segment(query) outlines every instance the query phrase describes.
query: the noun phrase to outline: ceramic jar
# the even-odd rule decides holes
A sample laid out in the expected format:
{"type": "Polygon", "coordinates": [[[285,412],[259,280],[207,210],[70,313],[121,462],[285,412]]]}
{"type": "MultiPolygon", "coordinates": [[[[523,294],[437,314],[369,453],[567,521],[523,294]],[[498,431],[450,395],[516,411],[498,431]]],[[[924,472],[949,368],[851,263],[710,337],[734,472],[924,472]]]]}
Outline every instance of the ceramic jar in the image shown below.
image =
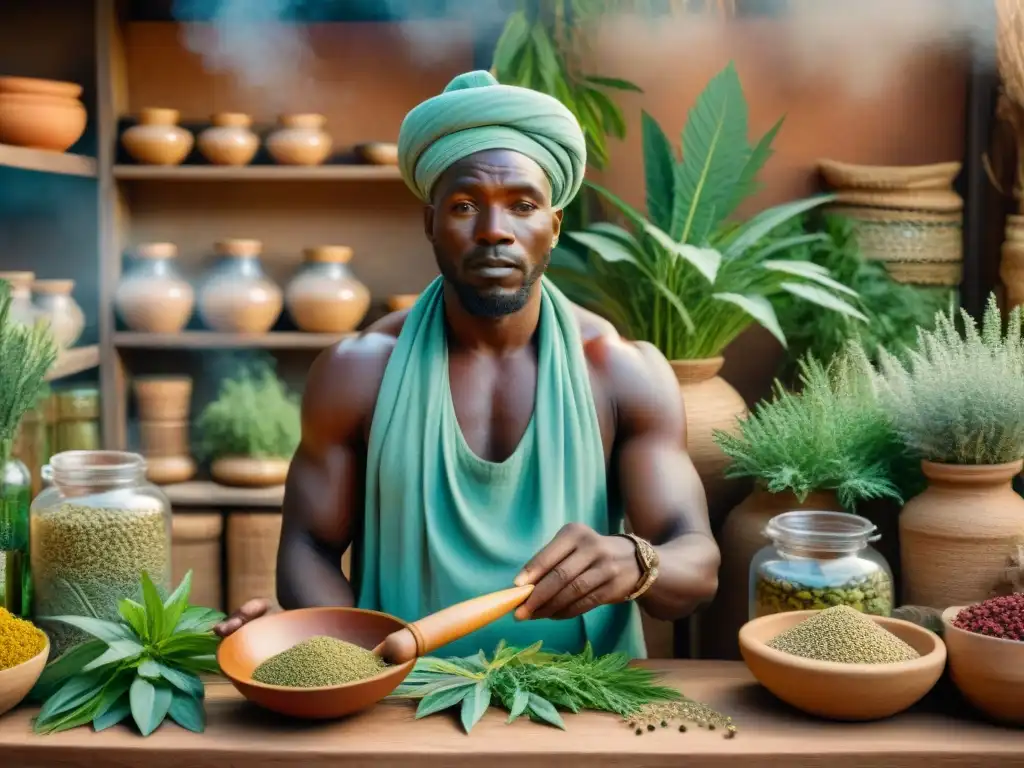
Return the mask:
{"type": "Polygon", "coordinates": [[[172,166],[181,164],[191,151],[194,144],[194,138],[191,132],[177,125],[180,115],[177,110],[162,108],[147,108],[142,110],[138,124],[127,129],[122,135],[122,143],[128,153],[133,159],[142,164],[172,166]]]}
{"type": "Polygon", "coordinates": [[[198,149],[207,160],[215,165],[244,166],[251,162],[259,147],[259,138],[251,129],[252,119],[249,115],[238,113],[219,113],[212,116],[213,125],[200,133],[197,140],[198,149]]]}
{"type": "Polygon", "coordinates": [[[228,239],[215,244],[221,262],[211,271],[199,294],[199,311],[204,324],[215,331],[242,333],[265,333],[275,324],[283,308],[282,290],[263,272],[260,256],[263,247],[260,241],[249,239],[228,239]]]}
{"type": "Polygon", "coordinates": [[[370,306],[370,291],[350,271],[348,264],[352,256],[352,249],[346,246],[327,246],[308,248],[305,253],[305,264],[293,278],[286,289],[285,300],[290,315],[301,330],[309,332],[334,333],[346,333],[354,330],[364,318],[370,306]]]}
{"type": "Polygon", "coordinates": [[[10,319],[24,325],[33,325],[38,319],[46,319],[44,314],[33,304],[31,291],[35,276],[34,272],[22,271],[12,271],[8,272],[0,272],[0,280],[6,281],[10,285],[11,303],[9,313],[10,319]]]}
{"type": "Polygon", "coordinates": [[[331,153],[333,142],[331,136],[323,130],[326,120],[325,116],[317,114],[286,114],[279,117],[279,127],[268,136],[266,142],[267,150],[278,164],[289,165],[315,166],[323,163],[331,153]]]}
{"type": "Polygon", "coordinates": [[[72,295],[74,280],[35,280],[32,285],[34,304],[41,314],[47,318],[56,344],[64,350],[73,346],[81,336],[85,322],[84,314],[72,295]]]}
{"type": "Polygon", "coordinates": [[[64,152],[77,142],[84,132],[87,124],[87,112],[80,99],[82,87],[76,83],[23,77],[2,77],[0,81],[0,143],[59,152],[64,152]]]}
{"type": "Polygon", "coordinates": [[[155,242],[138,245],[135,251],[135,265],[120,281],[115,294],[115,308],[122,319],[131,331],[154,333],[178,333],[186,326],[192,314],[195,301],[194,290],[189,282],[180,275],[173,263],[178,254],[175,244],[155,242]]]}

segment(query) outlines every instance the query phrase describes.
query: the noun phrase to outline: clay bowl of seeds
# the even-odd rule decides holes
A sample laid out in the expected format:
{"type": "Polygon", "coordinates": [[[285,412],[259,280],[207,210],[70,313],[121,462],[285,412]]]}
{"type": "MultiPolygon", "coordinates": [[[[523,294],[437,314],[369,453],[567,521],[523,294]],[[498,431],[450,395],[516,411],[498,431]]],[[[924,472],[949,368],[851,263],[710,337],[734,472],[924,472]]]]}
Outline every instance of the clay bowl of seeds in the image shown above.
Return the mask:
{"type": "MultiPolygon", "coordinates": [[[[994,611],[986,605],[995,601],[989,600],[979,606],[960,606],[947,608],[942,614],[944,638],[948,651],[950,676],[954,684],[969,703],[992,720],[1009,725],[1024,725],[1024,641],[987,635],[980,632],[990,631],[994,611]]],[[[1024,620],[1024,595],[1016,596],[1022,607],[1017,611],[1018,621],[1024,620]]]]}
{"type": "Polygon", "coordinates": [[[384,613],[356,608],[328,607],[293,610],[266,615],[241,627],[218,644],[217,659],[222,672],[246,699],[278,714],[307,719],[335,719],[369,708],[395,690],[414,668],[416,659],[459,639],[511,612],[526,600],[534,587],[528,585],[483,595],[450,607],[410,623],[384,613]]]}
{"type": "Polygon", "coordinates": [[[50,645],[47,638],[43,649],[30,658],[16,665],[0,670],[0,715],[4,714],[22,702],[39,679],[46,665],[50,650],[50,645]]]}
{"type": "Polygon", "coordinates": [[[941,677],[946,662],[946,648],[938,635],[911,622],[863,614],[846,606],[838,606],[822,611],[797,611],[760,617],[743,626],[739,634],[740,649],[747,666],[758,681],[779,699],[808,714],[839,721],[868,721],[889,717],[905,710],[925,696],[941,677]]]}

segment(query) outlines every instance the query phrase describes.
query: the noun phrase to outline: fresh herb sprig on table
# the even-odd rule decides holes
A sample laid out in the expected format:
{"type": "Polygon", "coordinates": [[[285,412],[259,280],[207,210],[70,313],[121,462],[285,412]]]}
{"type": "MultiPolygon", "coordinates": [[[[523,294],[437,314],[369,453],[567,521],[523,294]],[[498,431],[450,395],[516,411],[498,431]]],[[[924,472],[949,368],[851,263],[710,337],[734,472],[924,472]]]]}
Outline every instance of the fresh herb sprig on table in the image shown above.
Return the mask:
{"type": "Polygon", "coordinates": [[[48,664],[30,696],[43,704],[33,728],[37,734],[53,733],[92,723],[97,732],[118,724],[130,715],[144,737],[153,732],[168,716],[183,728],[199,733],[205,729],[204,688],[199,673],[220,671],[214,655],[220,639],[211,630],[225,615],[217,611],[188,604],[192,574],[190,570],[172,594],[162,603],[155,586],[146,572],[142,576],[143,604],[126,598],[119,602],[120,621],[114,622],[86,616],[64,616],[44,617],[49,621],[60,621],[81,629],[95,638],[79,644],[48,664]]]}
{"type": "Polygon", "coordinates": [[[443,659],[430,657],[420,659],[411,673],[389,698],[420,700],[416,713],[417,719],[457,706],[461,707],[461,723],[468,734],[494,701],[509,712],[508,724],[525,715],[535,721],[566,729],[558,708],[575,713],[585,710],[605,711],[627,717],[651,702],[680,700],[683,696],[673,688],[656,684],[656,673],[647,669],[629,666],[629,657],[624,654],[595,656],[589,642],[580,654],[559,654],[544,652],[539,642],[526,648],[510,647],[501,642],[490,661],[483,652],[471,657],[443,659]]]}

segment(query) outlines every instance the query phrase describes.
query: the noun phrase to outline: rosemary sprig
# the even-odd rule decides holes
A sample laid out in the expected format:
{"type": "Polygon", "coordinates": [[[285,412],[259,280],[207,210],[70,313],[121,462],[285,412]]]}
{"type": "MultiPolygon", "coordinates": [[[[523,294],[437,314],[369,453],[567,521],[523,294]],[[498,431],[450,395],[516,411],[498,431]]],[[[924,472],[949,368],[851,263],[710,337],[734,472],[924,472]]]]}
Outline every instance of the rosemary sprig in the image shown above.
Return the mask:
{"type": "Polygon", "coordinates": [[[682,696],[676,689],[656,684],[654,671],[629,665],[629,656],[619,653],[595,656],[590,643],[579,654],[559,654],[544,652],[540,642],[526,648],[509,647],[502,641],[489,661],[483,652],[471,657],[442,659],[431,657],[420,659],[408,677],[389,697],[399,699],[419,699],[416,719],[460,705],[463,728],[468,733],[493,702],[509,712],[508,724],[525,715],[535,721],[566,729],[558,709],[577,713],[583,710],[605,711],[627,717],[651,702],[680,700],[682,696]]]}

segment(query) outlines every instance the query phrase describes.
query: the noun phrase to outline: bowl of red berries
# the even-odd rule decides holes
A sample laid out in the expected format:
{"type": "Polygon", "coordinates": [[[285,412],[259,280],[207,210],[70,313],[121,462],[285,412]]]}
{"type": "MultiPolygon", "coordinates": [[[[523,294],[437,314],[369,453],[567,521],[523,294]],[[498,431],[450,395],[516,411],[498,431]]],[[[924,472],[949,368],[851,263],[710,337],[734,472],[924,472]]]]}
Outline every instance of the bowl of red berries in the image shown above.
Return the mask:
{"type": "Polygon", "coordinates": [[[1024,593],[991,598],[970,606],[950,607],[943,612],[944,636],[951,679],[969,703],[992,720],[1009,725],[1024,725],[1024,607],[1024,593]]]}

